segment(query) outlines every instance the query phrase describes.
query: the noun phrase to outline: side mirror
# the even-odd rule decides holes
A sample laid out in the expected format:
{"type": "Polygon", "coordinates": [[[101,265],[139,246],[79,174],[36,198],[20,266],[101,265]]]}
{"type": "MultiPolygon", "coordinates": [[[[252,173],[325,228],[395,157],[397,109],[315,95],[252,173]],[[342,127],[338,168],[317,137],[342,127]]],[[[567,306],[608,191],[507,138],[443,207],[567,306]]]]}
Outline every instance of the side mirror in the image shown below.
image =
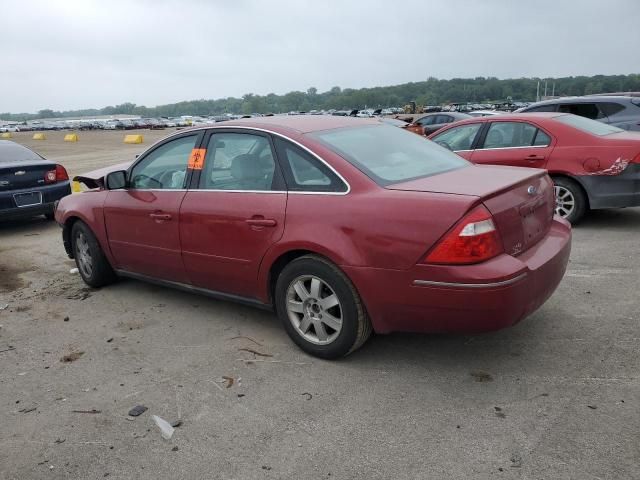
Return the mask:
{"type": "Polygon", "coordinates": [[[105,185],[106,189],[110,190],[121,189],[126,188],[126,171],[122,170],[121,171],[117,171],[109,173],[105,178],[105,185]]]}

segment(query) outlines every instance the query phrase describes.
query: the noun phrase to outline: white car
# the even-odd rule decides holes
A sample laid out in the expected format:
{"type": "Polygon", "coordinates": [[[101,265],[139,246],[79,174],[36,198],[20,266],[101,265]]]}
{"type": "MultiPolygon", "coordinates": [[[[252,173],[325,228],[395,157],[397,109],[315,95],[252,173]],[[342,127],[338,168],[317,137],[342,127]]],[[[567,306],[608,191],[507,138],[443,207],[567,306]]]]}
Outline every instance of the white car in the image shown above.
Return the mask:
{"type": "Polygon", "coordinates": [[[18,126],[12,125],[3,125],[5,126],[0,126],[0,132],[19,132],[20,130],[18,126]]]}

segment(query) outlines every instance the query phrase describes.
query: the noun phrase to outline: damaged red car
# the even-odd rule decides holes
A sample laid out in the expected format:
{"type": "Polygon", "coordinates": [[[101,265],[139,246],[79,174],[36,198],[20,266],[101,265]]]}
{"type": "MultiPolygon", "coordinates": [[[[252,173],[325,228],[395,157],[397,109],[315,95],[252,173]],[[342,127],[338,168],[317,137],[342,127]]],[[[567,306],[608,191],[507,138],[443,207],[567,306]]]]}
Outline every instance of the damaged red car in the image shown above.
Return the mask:
{"type": "Polygon", "coordinates": [[[97,288],[124,276],[275,310],[293,341],[308,353],[324,358],[339,358],[359,348],[372,332],[385,333],[396,331],[475,333],[509,327],[536,310],[551,296],[563,277],[570,253],[571,233],[569,224],[554,214],[553,184],[544,170],[493,166],[476,166],[427,139],[372,119],[314,116],[287,117],[283,116],[225,122],[181,131],[153,145],[133,162],[77,177],[91,190],[64,198],[57,207],[56,219],[63,228],[63,245],[87,284],[97,288]]]}
{"type": "Polygon", "coordinates": [[[547,169],[555,184],[557,214],[575,224],[591,209],[615,208],[640,206],[640,133],[623,130],[614,126],[571,114],[545,113],[522,113],[478,118],[458,122],[433,134],[429,138],[474,163],[542,168],[547,169]]]}

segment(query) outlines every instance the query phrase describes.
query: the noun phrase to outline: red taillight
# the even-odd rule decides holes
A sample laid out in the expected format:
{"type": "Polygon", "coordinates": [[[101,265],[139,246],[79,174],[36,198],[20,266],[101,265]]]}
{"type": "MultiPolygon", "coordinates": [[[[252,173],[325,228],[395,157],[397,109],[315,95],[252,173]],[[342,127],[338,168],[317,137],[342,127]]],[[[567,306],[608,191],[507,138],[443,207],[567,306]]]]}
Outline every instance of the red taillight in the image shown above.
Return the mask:
{"type": "Polygon", "coordinates": [[[492,258],[503,252],[503,245],[490,213],[484,206],[480,205],[463,218],[451,231],[446,234],[428,254],[425,259],[425,263],[446,264],[475,264],[492,258]]]}
{"type": "Polygon", "coordinates": [[[55,170],[47,171],[45,174],[45,183],[54,183],[62,181],[65,181],[69,179],[66,169],[61,165],[56,165],[55,170]]]}

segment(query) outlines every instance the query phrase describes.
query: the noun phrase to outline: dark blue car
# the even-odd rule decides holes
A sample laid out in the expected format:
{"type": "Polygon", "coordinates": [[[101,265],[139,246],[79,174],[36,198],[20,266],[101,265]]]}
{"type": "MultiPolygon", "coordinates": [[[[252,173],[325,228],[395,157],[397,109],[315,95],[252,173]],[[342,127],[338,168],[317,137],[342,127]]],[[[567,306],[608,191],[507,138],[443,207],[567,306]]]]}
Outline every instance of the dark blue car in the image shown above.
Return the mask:
{"type": "Polygon", "coordinates": [[[0,140],[0,220],[31,217],[44,214],[48,219],[53,220],[55,204],[58,200],[71,193],[71,189],[68,174],[63,166],[47,160],[38,154],[23,146],[8,140],[0,140]]]}

